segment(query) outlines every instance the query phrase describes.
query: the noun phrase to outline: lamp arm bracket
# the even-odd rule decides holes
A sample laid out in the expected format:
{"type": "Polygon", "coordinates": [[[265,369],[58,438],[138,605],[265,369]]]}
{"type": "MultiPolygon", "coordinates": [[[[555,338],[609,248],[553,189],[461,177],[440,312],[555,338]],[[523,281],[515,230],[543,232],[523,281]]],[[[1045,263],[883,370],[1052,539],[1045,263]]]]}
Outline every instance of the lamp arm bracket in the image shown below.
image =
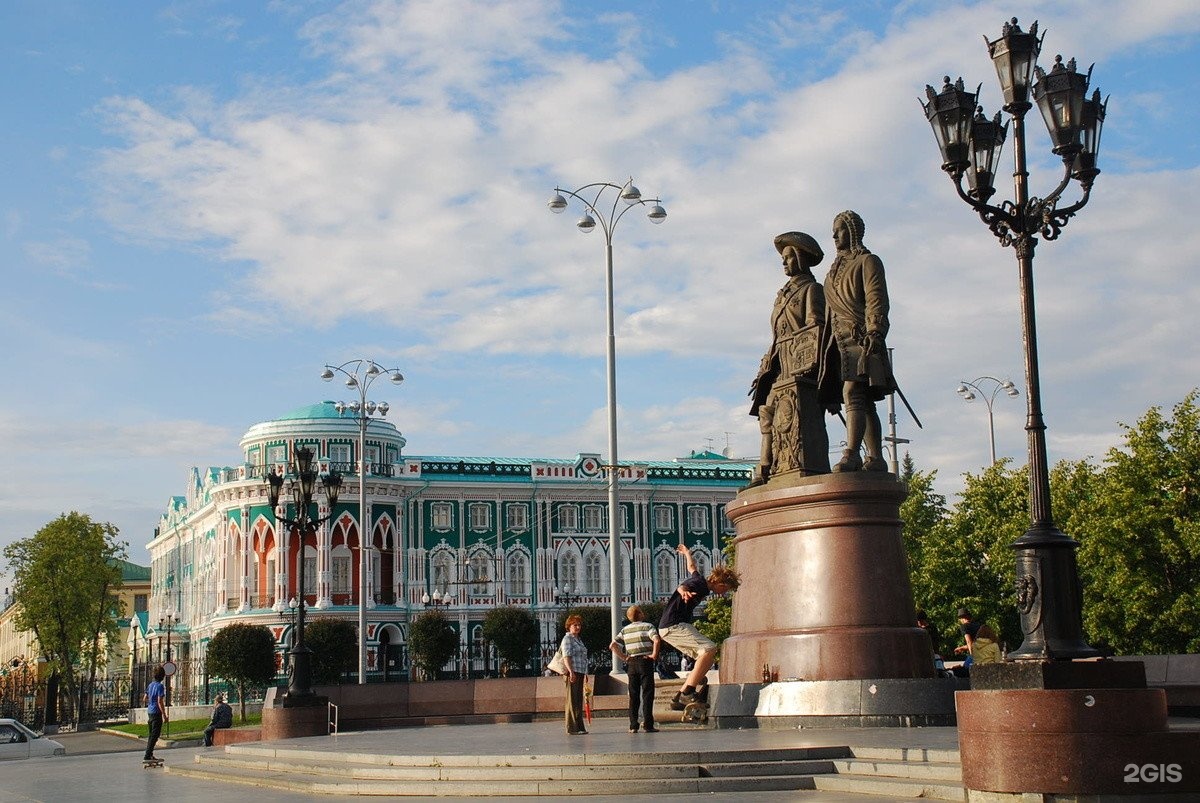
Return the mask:
{"type": "Polygon", "coordinates": [[[1065,227],[1071,218],[1087,204],[1090,198],[1091,186],[1085,188],[1082,196],[1079,201],[1060,210],[1051,205],[1043,209],[1040,224],[1040,232],[1047,241],[1057,239],[1063,227],[1065,227]]]}
{"type": "Polygon", "coordinates": [[[952,176],[954,186],[960,198],[977,212],[983,222],[987,225],[994,235],[1000,239],[1001,245],[1006,247],[1012,243],[1012,235],[1018,224],[1018,219],[1015,208],[1011,202],[1005,201],[1001,207],[997,207],[971,197],[962,187],[962,173],[960,172],[952,176]]]}

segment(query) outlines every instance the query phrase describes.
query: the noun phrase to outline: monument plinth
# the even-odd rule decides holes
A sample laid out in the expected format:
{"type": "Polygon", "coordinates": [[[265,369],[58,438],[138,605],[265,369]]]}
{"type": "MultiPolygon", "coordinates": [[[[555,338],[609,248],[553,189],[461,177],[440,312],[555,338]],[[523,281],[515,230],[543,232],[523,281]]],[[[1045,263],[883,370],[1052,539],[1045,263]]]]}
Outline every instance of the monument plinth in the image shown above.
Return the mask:
{"type": "Polygon", "coordinates": [[[722,645],[721,682],[762,683],[764,665],[770,665],[773,679],[830,680],[934,677],[930,643],[924,631],[916,625],[898,509],[908,490],[890,474],[855,472],[781,479],[744,491],[727,507],[727,515],[736,527],[737,569],[747,580],[735,595],[731,637],[722,645]]]}
{"type": "Polygon", "coordinates": [[[731,636],[722,644],[721,687],[713,715],[741,726],[754,716],[758,725],[924,725],[953,723],[954,679],[936,678],[931,646],[925,631],[917,627],[898,510],[908,491],[892,474],[860,471],[813,476],[785,475],[741,492],[726,510],[736,529],[737,568],[745,580],[734,598],[731,636]]]}

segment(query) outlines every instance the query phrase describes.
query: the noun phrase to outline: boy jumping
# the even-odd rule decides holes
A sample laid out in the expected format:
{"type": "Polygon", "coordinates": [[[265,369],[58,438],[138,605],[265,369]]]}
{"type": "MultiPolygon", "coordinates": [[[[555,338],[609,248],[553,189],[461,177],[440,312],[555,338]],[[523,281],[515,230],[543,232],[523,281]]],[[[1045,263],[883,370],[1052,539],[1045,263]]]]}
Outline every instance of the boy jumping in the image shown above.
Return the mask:
{"type": "Polygon", "coordinates": [[[673,698],[671,706],[673,710],[684,710],[689,703],[694,703],[716,656],[716,645],[697,630],[692,623],[694,610],[711,592],[719,595],[738,589],[741,580],[735,571],[723,565],[715,566],[706,580],[699,572],[687,545],[679,544],[675,550],[685,557],[688,576],[674,592],[667,603],[659,623],[659,634],[664,641],[692,658],[695,664],[687,676],[683,688],[673,698]]]}

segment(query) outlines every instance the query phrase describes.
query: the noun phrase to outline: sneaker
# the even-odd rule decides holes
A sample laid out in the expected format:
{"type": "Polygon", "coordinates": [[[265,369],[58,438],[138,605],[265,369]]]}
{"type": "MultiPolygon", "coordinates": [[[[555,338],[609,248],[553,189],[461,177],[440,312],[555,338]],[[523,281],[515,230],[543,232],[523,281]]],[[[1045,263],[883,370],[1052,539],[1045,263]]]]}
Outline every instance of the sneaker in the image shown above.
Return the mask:
{"type": "Polygon", "coordinates": [[[688,705],[697,701],[696,692],[687,692],[689,693],[679,692],[672,699],[671,706],[672,710],[676,710],[680,711],[685,710],[688,705]]]}
{"type": "Polygon", "coordinates": [[[660,730],[654,727],[647,727],[643,729],[645,733],[656,733],[660,730]]]}

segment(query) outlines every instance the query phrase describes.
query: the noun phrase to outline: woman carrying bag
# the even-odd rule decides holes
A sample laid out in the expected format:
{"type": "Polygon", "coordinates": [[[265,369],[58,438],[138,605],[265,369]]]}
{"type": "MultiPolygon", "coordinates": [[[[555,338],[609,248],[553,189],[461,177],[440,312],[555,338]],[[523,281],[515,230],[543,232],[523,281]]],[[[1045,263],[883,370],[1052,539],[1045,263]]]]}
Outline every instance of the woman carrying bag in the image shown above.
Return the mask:
{"type": "Polygon", "coordinates": [[[563,638],[559,650],[566,665],[565,681],[566,689],[565,722],[567,735],[587,734],[584,723],[584,688],[588,663],[587,648],[579,637],[582,627],[582,616],[572,615],[566,619],[566,633],[563,638]]]}

